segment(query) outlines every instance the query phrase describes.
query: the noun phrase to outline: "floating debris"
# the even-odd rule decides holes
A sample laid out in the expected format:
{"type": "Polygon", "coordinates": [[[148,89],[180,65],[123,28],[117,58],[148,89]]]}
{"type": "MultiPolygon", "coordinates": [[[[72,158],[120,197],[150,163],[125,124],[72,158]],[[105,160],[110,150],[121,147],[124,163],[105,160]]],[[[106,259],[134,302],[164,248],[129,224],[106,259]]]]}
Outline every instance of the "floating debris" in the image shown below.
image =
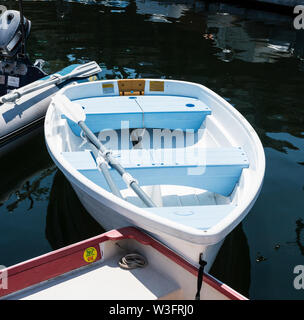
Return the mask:
{"type": "Polygon", "coordinates": [[[258,254],[256,258],[256,262],[260,262],[265,261],[268,259],[263,256],[258,252],[258,254]]]}

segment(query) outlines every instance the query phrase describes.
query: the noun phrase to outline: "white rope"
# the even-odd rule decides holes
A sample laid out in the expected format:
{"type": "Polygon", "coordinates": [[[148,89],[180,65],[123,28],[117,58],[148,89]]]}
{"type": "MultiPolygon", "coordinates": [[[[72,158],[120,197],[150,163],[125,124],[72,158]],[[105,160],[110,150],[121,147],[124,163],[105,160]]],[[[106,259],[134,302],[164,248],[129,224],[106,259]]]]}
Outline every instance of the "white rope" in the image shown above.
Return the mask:
{"type": "Polygon", "coordinates": [[[118,263],[121,268],[124,269],[129,270],[131,269],[142,268],[146,266],[148,264],[146,260],[142,255],[135,253],[131,253],[122,257],[118,263]]]}

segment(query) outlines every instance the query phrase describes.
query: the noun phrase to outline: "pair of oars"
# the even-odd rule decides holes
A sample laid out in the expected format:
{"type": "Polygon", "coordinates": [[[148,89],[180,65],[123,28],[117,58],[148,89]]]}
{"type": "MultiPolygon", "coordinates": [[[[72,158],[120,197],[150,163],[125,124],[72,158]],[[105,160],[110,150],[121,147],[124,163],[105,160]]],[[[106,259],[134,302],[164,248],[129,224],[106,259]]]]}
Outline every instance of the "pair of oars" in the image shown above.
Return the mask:
{"type": "Polygon", "coordinates": [[[106,162],[100,161],[100,167],[105,178],[112,192],[117,196],[121,197],[120,191],[113,180],[108,168],[107,164],[108,164],[119,173],[122,178],[128,187],[130,187],[138,196],[148,207],[157,207],[152,200],[140,187],[136,179],[126,171],[118,161],[112,156],[111,151],[105,148],[95,135],[88,127],[85,123],[86,115],[81,105],[75,103],[70,100],[64,95],[58,94],[53,98],[53,102],[56,107],[69,119],[74,122],[78,124],[83,131],[87,138],[98,150],[100,154],[106,162]]]}
{"type": "Polygon", "coordinates": [[[89,77],[93,75],[97,75],[102,70],[99,66],[94,60],[85,64],[79,66],[75,68],[70,72],[64,75],[51,75],[49,79],[40,81],[40,83],[36,83],[25,86],[19,89],[14,90],[11,92],[1,97],[0,98],[0,103],[14,102],[19,99],[23,96],[28,94],[42,89],[51,85],[58,85],[68,80],[75,78],[85,78],[89,77]]]}

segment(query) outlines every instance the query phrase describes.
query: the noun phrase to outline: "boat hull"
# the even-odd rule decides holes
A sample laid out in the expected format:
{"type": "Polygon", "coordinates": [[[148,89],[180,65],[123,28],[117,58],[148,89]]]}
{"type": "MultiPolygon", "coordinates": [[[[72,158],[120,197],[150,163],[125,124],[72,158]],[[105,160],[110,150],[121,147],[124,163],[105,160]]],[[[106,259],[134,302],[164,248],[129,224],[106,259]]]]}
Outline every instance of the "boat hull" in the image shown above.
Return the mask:
{"type": "Polygon", "coordinates": [[[59,89],[57,86],[53,85],[38,93],[34,93],[27,96],[25,100],[21,101],[16,104],[12,103],[6,103],[1,106],[0,128],[0,157],[12,151],[36,135],[41,129],[43,125],[45,114],[50,103],[52,97],[59,89]]]}
{"type": "MultiPolygon", "coordinates": [[[[56,108],[55,101],[48,110],[45,123],[45,134],[48,150],[55,163],[72,185],[82,204],[95,220],[107,230],[128,226],[135,226],[144,230],[161,242],[180,254],[191,263],[198,266],[201,252],[207,264],[207,270],[210,269],[225,238],[246,216],[255,202],[261,190],[265,169],[265,159],[263,147],[255,131],[242,115],[225,100],[204,86],[187,82],[166,79],[162,87],[166,92],[162,95],[171,96],[193,97],[205,103],[211,111],[201,128],[204,132],[199,148],[203,149],[215,147],[223,150],[227,147],[238,148],[238,152],[247,155],[250,165],[246,166],[228,191],[223,192],[223,196],[229,197],[228,201],[223,204],[217,203],[213,207],[214,211],[208,211],[208,204],[199,211],[200,216],[195,216],[191,209],[190,214],[187,212],[173,211],[174,217],[159,214],[158,208],[144,208],[133,204],[114,195],[92,176],[86,174],[91,168],[80,160],[87,151],[77,152],[83,142],[62,117],[60,108],[56,108]],[[191,223],[180,223],[179,216],[191,216],[191,223]],[[75,163],[81,166],[77,167],[64,154],[71,153],[75,163]]],[[[72,100],[95,98],[100,92],[103,87],[107,89],[108,81],[101,81],[94,84],[77,85],[66,88],[61,92],[72,100]]],[[[153,183],[148,179],[143,179],[151,176],[152,169],[141,179],[140,173],[137,178],[143,186],[167,184],[165,179],[158,183],[153,183]]],[[[154,95],[149,90],[153,87],[155,80],[146,79],[146,86],[148,99],[154,95]]],[[[119,96],[119,84],[111,79],[111,94],[119,96]]],[[[108,119],[107,127],[113,125],[111,117],[97,119],[94,123],[103,123],[108,119]]],[[[177,182],[167,174],[172,186],[177,185],[188,186],[186,181],[177,182]]],[[[193,173],[192,175],[204,182],[209,181],[214,182],[213,176],[208,180],[193,173]]],[[[225,179],[230,177],[234,174],[230,171],[222,175],[225,179]]],[[[153,118],[145,117],[145,126],[154,127],[146,121],[153,118]]],[[[216,193],[212,187],[200,188],[216,193]]],[[[227,162],[227,154],[223,154],[219,160],[223,159],[227,162]]],[[[163,116],[158,118],[167,120],[168,116],[163,116]]],[[[94,174],[99,175],[94,165],[94,174]]],[[[186,107],[194,105],[186,103],[186,107]]],[[[227,168],[231,168],[231,164],[227,164],[227,168]]],[[[211,163],[209,168],[216,166],[211,163]]],[[[133,98],[127,98],[129,103],[133,98]]],[[[132,126],[137,128],[137,123],[132,126]]],[[[91,113],[95,114],[95,108],[91,113]]],[[[106,90],[104,95],[109,94],[106,90]]]]}
{"type": "MultiPolygon", "coordinates": [[[[206,245],[198,244],[178,238],[156,229],[151,225],[132,220],[124,215],[119,211],[113,210],[113,206],[110,206],[97,199],[79,187],[79,184],[71,183],[72,186],[82,204],[94,219],[107,231],[117,228],[121,228],[131,226],[135,226],[143,230],[159,241],[173,250],[194,265],[199,266],[199,258],[201,253],[203,253],[203,257],[207,264],[205,268],[208,273],[216,257],[219,250],[224,242],[224,238],[220,241],[214,244],[206,245]]],[[[67,175],[67,179],[71,181],[71,177],[67,175]]]]}

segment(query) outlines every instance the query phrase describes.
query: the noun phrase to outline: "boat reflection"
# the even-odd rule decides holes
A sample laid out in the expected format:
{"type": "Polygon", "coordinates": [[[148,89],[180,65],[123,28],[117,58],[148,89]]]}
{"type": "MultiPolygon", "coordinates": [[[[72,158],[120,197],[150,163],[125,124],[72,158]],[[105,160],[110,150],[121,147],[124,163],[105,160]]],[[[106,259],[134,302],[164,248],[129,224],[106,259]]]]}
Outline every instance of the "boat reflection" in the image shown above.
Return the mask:
{"type": "Polygon", "coordinates": [[[51,189],[47,211],[45,235],[53,250],[84,240],[102,233],[105,231],[86,211],[83,207],[70,184],[63,174],[58,170],[54,177],[53,184],[51,189]]]}
{"type": "Polygon", "coordinates": [[[251,278],[251,267],[249,247],[246,236],[243,230],[242,223],[241,223],[227,236],[222,247],[221,248],[213,265],[209,272],[213,276],[232,287],[237,291],[244,295],[244,296],[249,297],[249,293],[251,278]]]}

